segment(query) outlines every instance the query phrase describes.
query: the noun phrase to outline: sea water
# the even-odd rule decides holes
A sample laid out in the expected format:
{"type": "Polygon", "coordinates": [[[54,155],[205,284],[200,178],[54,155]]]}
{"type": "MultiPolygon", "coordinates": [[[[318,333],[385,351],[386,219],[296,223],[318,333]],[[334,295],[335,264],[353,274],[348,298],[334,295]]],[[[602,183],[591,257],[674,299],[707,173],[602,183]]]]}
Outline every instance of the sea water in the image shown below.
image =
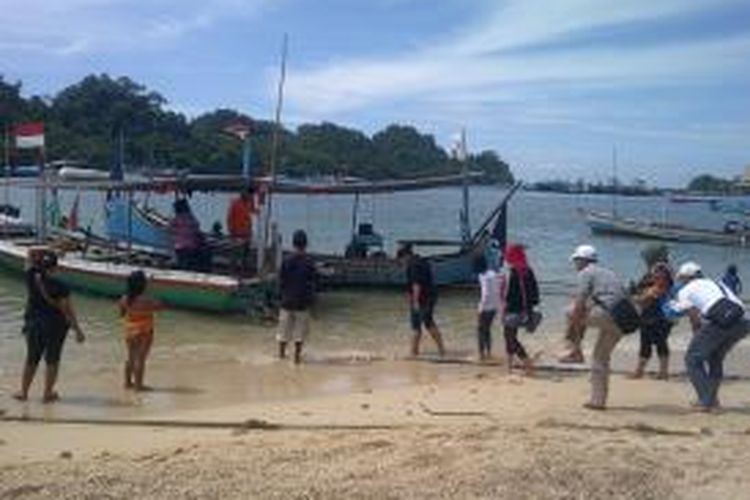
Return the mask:
{"type": "MultiPolygon", "coordinates": [[[[65,347],[60,387],[65,399],[54,411],[65,414],[91,416],[160,411],[359,390],[410,383],[436,383],[456,373],[470,374],[476,367],[459,363],[445,365],[404,362],[410,336],[404,290],[341,290],[322,293],[314,312],[313,332],[306,347],[305,366],[297,367],[276,360],[275,325],[250,321],[241,315],[220,315],[171,310],[159,314],[153,352],[149,361],[147,380],[157,390],[138,398],[120,389],[124,353],[121,328],[114,301],[77,295],[73,298],[88,341],[82,346],[69,339],[65,347]]],[[[703,205],[671,205],[663,198],[619,198],[519,192],[509,204],[508,240],[524,244],[541,285],[544,320],[541,330],[533,335],[521,335],[531,353],[539,353],[542,361],[553,358],[559,347],[564,324],[563,310],[575,288],[575,274],[568,257],[577,244],[590,243],[598,248],[602,265],[609,266],[626,280],[635,280],[645,271],[639,253],[650,243],[639,239],[591,236],[579,210],[617,211],[621,215],[719,229],[726,219],[703,205]]],[[[359,221],[370,223],[385,237],[387,253],[394,253],[397,239],[457,239],[461,192],[458,187],[422,191],[360,196],[359,221]]],[[[304,228],[309,233],[310,249],[319,252],[342,252],[351,235],[353,196],[276,195],[273,199],[273,214],[286,243],[293,229],[304,228]]],[[[0,273],[0,407],[10,405],[9,394],[16,388],[24,353],[24,341],[20,333],[25,292],[21,280],[0,273]]],[[[452,360],[468,360],[474,354],[477,289],[441,292],[436,315],[452,360]]],[[[699,262],[710,276],[718,275],[732,261],[750,281],[750,250],[694,244],[669,244],[675,264],[690,259],[699,262]]],[[[195,193],[190,202],[204,229],[225,218],[229,195],[195,193]]],[[[473,187],[471,191],[471,223],[475,230],[507,192],[499,187],[473,187]]],[[[98,193],[82,193],[79,222],[101,232],[104,197],[98,193]]],[[[627,369],[636,363],[638,334],[628,337],[618,349],[616,365],[627,369]]],[[[9,201],[21,206],[24,218],[34,220],[33,191],[15,189],[8,193],[9,201]]],[[[750,376],[750,362],[743,347],[731,355],[729,368],[750,376]]],[[[677,353],[682,352],[690,337],[684,324],[672,335],[671,344],[677,353]]],[[[171,196],[151,196],[147,203],[169,214],[171,196]]],[[[59,195],[64,213],[77,193],[68,191],[59,195]]],[[[494,352],[503,353],[502,336],[496,326],[494,352]]],[[[682,371],[681,353],[673,357],[673,370],[682,371]]],[[[423,339],[424,352],[435,353],[430,338],[423,339]]]]}

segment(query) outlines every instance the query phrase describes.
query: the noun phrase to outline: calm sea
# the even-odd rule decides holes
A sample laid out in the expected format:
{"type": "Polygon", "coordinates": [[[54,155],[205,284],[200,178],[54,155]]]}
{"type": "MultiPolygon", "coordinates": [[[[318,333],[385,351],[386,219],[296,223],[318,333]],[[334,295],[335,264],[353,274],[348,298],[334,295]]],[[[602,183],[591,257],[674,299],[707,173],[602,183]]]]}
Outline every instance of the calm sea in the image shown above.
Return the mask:
{"type": "MultiPolygon", "coordinates": [[[[385,370],[374,359],[397,359],[406,352],[409,332],[402,291],[340,291],[322,294],[307,355],[309,363],[300,371],[275,361],[274,326],[254,324],[241,316],[224,316],[168,311],[160,315],[156,342],[150,366],[150,381],[161,390],[136,400],[118,390],[123,353],[120,328],[112,301],[76,296],[79,315],[90,338],[85,346],[67,343],[62,377],[67,403],[55,411],[82,414],[140,411],[143,406],[165,410],[231,402],[333,392],[416,381],[438,381],[445,371],[471,369],[462,365],[437,369],[429,363],[410,365],[398,370],[385,370]]],[[[636,279],[643,270],[639,254],[647,243],[639,240],[591,236],[578,209],[612,210],[613,198],[602,196],[574,196],[540,193],[518,193],[509,206],[509,240],[524,243],[542,284],[544,320],[543,332],[525,338],[532,350],[554,354],[562,331],[562,312],[576,279],[567,257],[578,243],[592,243],[599,249],[602,261],[627,279],[636,279]]],[[[360,222],[370,222],[385,236],[389,253],[399,238],[457,239],[461,190],[454,187],[417,192],[362,196],[360,203],[360,222]]],[[[294,229],[307,228],[312,250],[341,252],[348,241],[352,222],[352,196],[323,197],[282,195],[274,198],[274,212],[285,240],[294,229]]],[[[9,405],[7,395],[15,387],[25,347],[20,332],[24,293],[21,282],[0,273],[0,407],[9,405]]],[[[444,293],[437,312],[450,351],[458,358],[473,354],[476,292],[469,290],[444,293]]],[[[725,218],[702,205],[671,205],[661,198],[619,198],[616,209],[622,214],[720,229],[725,218]]],[[[750,268],[750,250],[674,243],[671,247],[675,262],[691,259],[698,261],[710,275],[718,275],[730,261],[737,264],[743,276],[750,268]]],[[[191,205],[205,228],[224,219],[228,196],[196,194],[191,205]]],[[[472,190],[471,221],[475,229],[505,194],[502,188],[476,187],[472,190]]],[[[102,226],[103,196],[87,192],[82,199],[80,221],[98,231],[102,226]]],[[[24,216],[33,220],[33,192],[15,189],[6,194],[11,202],[20,205],[24,216]]],[[[629,367],[635,360],[637,339],[632,335],[620,349],[619,364],[629,367]]],[[[744,355],[734,354],[730,365],[750,374],[750,365],[744,355]]],[[[149,202],[169,213],[170,196],[154,196],[149,202]]],[[[682,327],[672,340],[678,350],[687,343],[688,335],[682,327]]],[[[62,193],[62,206],[68,207],[76,193],[62,193]]],[[[496,332],[496,352],[501,352],[502,337],[496,332]]],[[[679,355],[673,362],[674,370],[683,370],[679,355]]],[[[424,349],[433,351],[429,340],[424,349]]]]}

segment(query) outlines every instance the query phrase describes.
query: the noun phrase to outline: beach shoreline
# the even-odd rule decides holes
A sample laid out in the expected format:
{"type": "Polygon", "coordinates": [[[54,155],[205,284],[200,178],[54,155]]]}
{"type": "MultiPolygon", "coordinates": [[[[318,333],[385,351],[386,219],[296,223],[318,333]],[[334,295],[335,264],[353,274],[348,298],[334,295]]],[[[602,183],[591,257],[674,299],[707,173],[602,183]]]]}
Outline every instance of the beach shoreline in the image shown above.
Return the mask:
{"type": "Polygon", "coordinates": [[[288,497],[527,498],[696,498],[721,494],[723,498],[739,498],[750,482],[744,471],[750,454],[746,446],[750,425],[746,380],[730,381],[723,390],[724,411],[716,416],[692,413],[689,408],[690,388],[683,379],[662,382],[649,379],[634,381],[615,374],[608,412],[591,412],[580,408],[588,393],[586,372],[541,371],[535,379],[506,374],[492,367],[476,367],[439,382],[359,390],[351,393],[249,403],[134,417],[122,422],[4,422],[0,431],[0,498],[72,498],[81,496],[123,498],[135,490],[144,498],[185,497],[288,497]]]}

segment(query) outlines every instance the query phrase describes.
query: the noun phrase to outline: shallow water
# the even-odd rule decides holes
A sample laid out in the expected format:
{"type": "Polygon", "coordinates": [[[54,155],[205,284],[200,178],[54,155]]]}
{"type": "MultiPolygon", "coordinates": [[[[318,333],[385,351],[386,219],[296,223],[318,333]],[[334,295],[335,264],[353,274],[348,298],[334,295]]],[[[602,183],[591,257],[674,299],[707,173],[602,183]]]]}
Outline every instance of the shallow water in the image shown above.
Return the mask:
{"type": "MultiPolygon", "coordinates": [[[[84,345],[67,342],[60,388],[65,400],[51,409],[32,402],[25,406],[10,402],[9,394],[16,386],[25,348],[20,332],[24,293],[21,282],[0,274],[0,408],[33,414],[103,416],[128,415],[256,401],[356,391],[412,383],[438,383],[454,375],[501,368],[401,361],[408,350],[409,331],[402,291],[338,291],[321,294],[304,366],[297,367],[275,360],[274,326],[248,322],[243,316],[226,316],[167,311],[160,315],[147,379],[157,390],[137,396],[120,389],[123,351],[119,321],[112,301],[80,296],[74,297],[88,340],[84,345]]],[[[575,244],[588,241],[598,246],[604,262],[625,277],[635,279],[641,271],[639,253],[645,244],[638,240],[592,237],[578,215],[577,208],[610,209],[613,201],[608,197],[521,193],[512,201],[510,216],[509,239],[527,244],[531,260],[542,283],[544,325],[538,334],[522,336],[531,352],[544,352],[543,360],[557,351],[562,330],[562,312],[576,279],[567,258],[575,244]]],[[[400,193],[363,198],[363,219],[372,222],[391,242],[404,237],[457,238],[459,189],[439,189],[415,193],[400,193]]],[[[346,245],[351,225],[351,197],[277,196],[275,209],[283,235],[298,227],[307,227],[314,250],[337,251],[346,245]]],[[[436,312],[452,359],[463,360],[473,356],[476,290],[443,292],[436,312]]],[[[672,245],[676,261],[692,258],[702,263],[710,274],[718,274],[730,260],[739,264],[741,273],[750,266],[750,251],[698,245],[672,245]]],[[[702,206],[680,206],[679,213],[673,204],[669,220],[720,228],[723,218],[702,206]]],[[[618,210],[625,215],[661,218],[666,204],[657,198],[619,199],[618,210]]],[[[472,220],[475,227],[504,193],[500,189],[484,187],[472,189],[472,220]]],[[[197,195],[192,205],[203,221],[221,220],[228,198],[218,195],[197,195]]],[[[101,200],[89,193],[84,200],[81,220],[95,228],[100,226],[101,200]]],[[[637,337],[629,336],[618,349],[616,364],[619,368],[631,368],[637,354],[637,337]]],[[[729,361],[730,370],[750,376],[746,346],[734,351],[729,361]]],[[[683,325],[672,337],[672,346],[679,352],[690,339],[683,325]]],[[[21,203],[27,217],[33,214],[29,197],[14,191],[11,198],[21,203]]],[[[155,205],[168,208],[168,196],[151,200],[155,205]]],[[[495,352],[502,352],[502,337],[495,331],[495,352]]],[[[682,371],[681,356],[674,356],[673,369],[682,371]]],[[[424,339],[425,352],[434,352],[431,339],[424,339]]],[[[72,193],[64,193],[63,205],[72,199],[72,193]]],[[[34,396],[40,391],[37,380],[34,396]]]]}

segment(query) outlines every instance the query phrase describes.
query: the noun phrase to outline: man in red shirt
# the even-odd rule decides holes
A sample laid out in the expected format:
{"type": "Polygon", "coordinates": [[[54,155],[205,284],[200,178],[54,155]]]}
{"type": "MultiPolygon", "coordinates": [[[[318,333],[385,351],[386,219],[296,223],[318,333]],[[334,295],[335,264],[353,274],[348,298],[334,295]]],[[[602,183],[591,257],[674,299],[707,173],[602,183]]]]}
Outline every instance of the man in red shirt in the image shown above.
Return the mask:
{"type": "Polygon", "coordinates": [[[234,240],[241,246],[241,249],[233,260],[233,267],[236,269],[246,270],[248,266],[250,244],[252,239],[252,225],[253,217],[256,211],[254,200],[254,190],[252,186],[248,186],[240,195],[231,201],[228,209],[226,221],[228,234],[234,240]],[[240,262],[236,262],[239,258],[240,262]]]}
{"type": "Polygon", "coordinates": [[[237,197],[232,200],[228,209],[226,222],[228,233],[232,238],[242,240],[250,240],[252,236],[252,218],[255,212],[255,206],[253,198],[254,191],[253,187],[248,187],[237,197]]]}

